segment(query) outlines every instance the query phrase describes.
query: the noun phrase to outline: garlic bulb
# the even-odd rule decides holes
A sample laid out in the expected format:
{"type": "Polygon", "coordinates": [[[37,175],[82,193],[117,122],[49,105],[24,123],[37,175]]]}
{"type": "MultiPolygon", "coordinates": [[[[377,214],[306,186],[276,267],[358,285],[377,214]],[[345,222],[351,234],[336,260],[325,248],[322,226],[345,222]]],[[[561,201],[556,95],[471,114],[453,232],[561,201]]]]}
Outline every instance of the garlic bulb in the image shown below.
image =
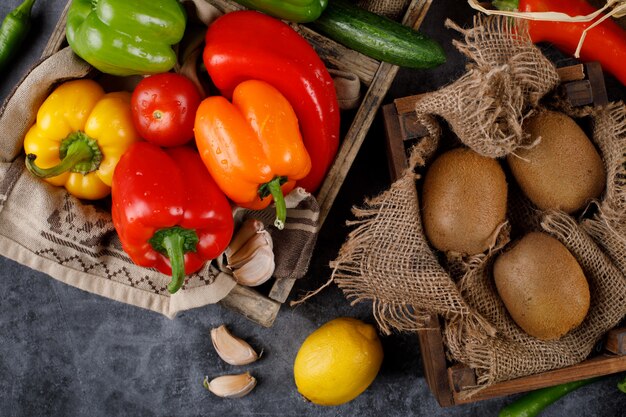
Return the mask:
{"type": "Polygon", "coordinates": [[[267,281],[273,274],[275,267],[275,263],[272,238],[268,231],[264,229],[262,222],[254,219],[247,219],[240,228],[228,247],[225,252],[227,264],[226,266],[232,273],[235,279],[239,284],[249,286],[257,286],[267,281]]]}
{"type": "Polygon", "coordinates": [[[217,396],[225,398],[239,398],[249,394],[256,385],[256,379],[248,372],[242,374],[218,376],[210,381],[205,377],[203,384],[205,388],[217,396]]]}
{"type": "Polygon", "coordinates": [[[257,360],[259,356],[253,348],[245,341],[231,334],[224,324],[211,330],[211,339],[214,347],[219,356],[226,362],[232,365],[243,365],[251,363],[257,360]]]}

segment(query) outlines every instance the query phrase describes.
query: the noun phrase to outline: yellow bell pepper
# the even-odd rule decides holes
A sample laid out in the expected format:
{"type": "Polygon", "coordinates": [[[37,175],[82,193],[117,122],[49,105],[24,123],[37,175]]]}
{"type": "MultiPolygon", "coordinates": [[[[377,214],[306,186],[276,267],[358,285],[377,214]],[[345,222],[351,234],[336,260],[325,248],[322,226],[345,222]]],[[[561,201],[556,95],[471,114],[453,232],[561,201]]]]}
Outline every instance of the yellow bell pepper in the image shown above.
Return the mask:
{"type": "Polygon", "coordinates": [[[82,79],[63,83],[53,91],[39,108],[36,122],[28,131],[24,140],[24,148],[27,155],[26,166],[30,172],[56,186],[64,186],[69,193],[79,198],[93,200],[105,197],[110,193],[113,173],[118,161],[128,147],[140,138],[132,122],[130,100],[131,94],[127,92],[115,92],[107,94],[99,84],[92,80],[82,79]]]}

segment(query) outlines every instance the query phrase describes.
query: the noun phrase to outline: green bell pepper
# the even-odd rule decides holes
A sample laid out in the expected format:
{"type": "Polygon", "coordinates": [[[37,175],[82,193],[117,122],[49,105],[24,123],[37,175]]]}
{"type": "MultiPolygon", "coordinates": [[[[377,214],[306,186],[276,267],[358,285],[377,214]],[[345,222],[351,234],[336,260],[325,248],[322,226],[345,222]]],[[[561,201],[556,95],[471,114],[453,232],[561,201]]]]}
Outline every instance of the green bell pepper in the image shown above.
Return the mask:
{"type": "Polygon", "coordinates": [[[316,20],[324,10],[328,4],[328,0],[234,0],[238,3],[250,9],[257,10],[277,18],[293,22],[304,23],[316,20]]]}
{"type": "Polygon", "coordinates": [[[66,34],[69,45],[75,53],[100,71],[109,74],[123,76],[137,74],[152,74],[166,72],[176,64],[176,54],[171,47],[182,39],[186,25],[186,13],[178,0],[73,0],[67,15],[66,34]]]}

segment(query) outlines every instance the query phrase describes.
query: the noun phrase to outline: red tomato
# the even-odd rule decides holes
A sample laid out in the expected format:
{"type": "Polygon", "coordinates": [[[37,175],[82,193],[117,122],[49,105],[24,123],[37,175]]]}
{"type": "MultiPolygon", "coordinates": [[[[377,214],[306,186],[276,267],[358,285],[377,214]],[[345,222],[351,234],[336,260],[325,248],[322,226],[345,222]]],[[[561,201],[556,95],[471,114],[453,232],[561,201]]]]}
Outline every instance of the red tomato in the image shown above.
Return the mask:
{"type": "Polygon", "coordinates": [[[140,81],[132,93],[131,106],[134,124],[140,135],[146,140],[160,146],[167,147],[182,145],[190,141],[193,137],[193,129],[196,111],[201,101],[201,96],[196,86],[185,76],[175,73],[162,73],[147,77],[140,81]]]}

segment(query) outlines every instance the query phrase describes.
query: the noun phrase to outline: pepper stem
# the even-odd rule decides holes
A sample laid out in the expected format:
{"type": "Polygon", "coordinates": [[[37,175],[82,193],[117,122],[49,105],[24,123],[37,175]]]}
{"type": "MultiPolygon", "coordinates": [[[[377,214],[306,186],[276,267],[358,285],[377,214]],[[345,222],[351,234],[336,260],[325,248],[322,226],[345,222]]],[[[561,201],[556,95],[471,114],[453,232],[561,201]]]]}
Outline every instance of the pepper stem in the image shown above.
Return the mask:
{"type": "Polygon", "coordinates": [[[181,288],[184,282],[185,274],[184,254],[188,252],[195,252],[199,239],[195,230],[186,229],[179,226],[160,229],[154,233],[153,237],[149,241],[154,250],[167,256],[170,262],[172,273],[172,279],[167,288],[172,295],[181,288]]]}
{"type": "Polygon", "coordinates": [[[271,194],[275,203],[276,211],[276,218],[274,224],[274,226],[280,230],[284,228],[287,210],[286,205],[282,191],[281,186],[283,184],[287,181],[287,177],[283,176],[277,176],[270,181],[260,186],[258,192],[261,200],[271,194]]]}
{"type": "Polygon", "coordinates": [[[90,172],[97,170],[102,160],[103,155],[98,145],[96,140],[88,136],[82,132],[73,132],[66,138],[62,140],[59,149],[59,155],[61,162],[55,166],[48,168],[41,168],[35,165],[36,155],[31,153],[27,155],[26,162],[27,169],[35,175],[41,178],[49,178],[57,176],[68,171],[80,173],[84,175],[90,172]]]}

